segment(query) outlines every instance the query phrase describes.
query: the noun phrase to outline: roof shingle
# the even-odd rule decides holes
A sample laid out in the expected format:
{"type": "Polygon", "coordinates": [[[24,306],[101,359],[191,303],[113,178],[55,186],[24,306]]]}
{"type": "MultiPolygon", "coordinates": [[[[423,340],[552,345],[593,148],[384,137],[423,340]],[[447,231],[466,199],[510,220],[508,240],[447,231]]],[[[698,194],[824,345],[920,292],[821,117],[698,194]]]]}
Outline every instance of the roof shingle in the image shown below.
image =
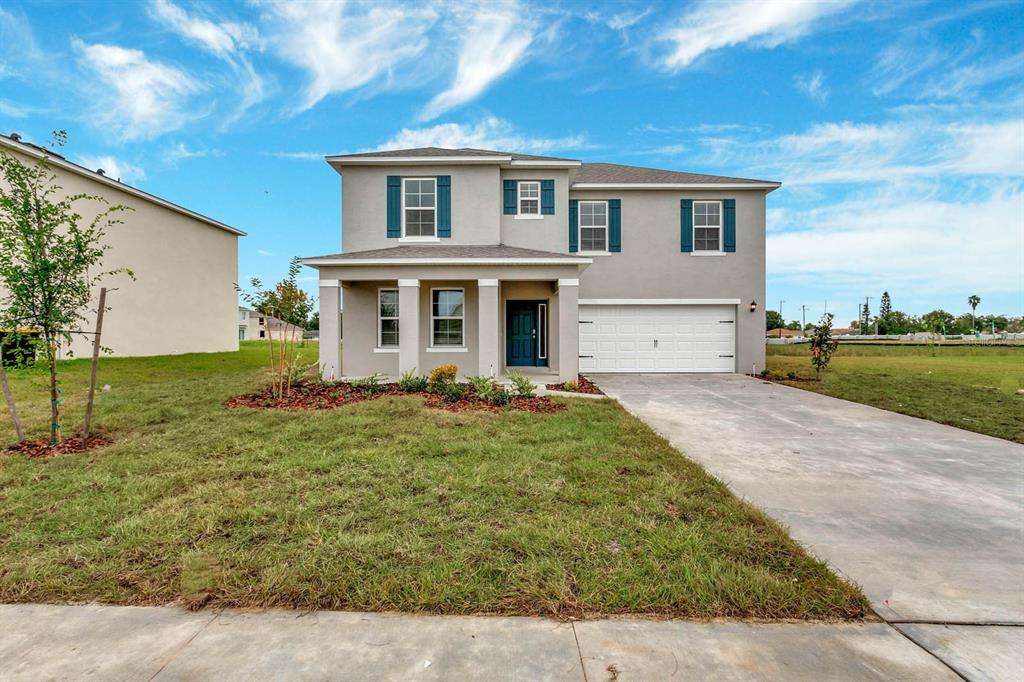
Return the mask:
{"type": "Polygon", "coordinates": [[[574,183],[627,183],[646,184],[669,183],[702,184],[741,183],[770,183],[770,181],[674,171],[608,163],[583,163],[574,178],[574,183]]]}

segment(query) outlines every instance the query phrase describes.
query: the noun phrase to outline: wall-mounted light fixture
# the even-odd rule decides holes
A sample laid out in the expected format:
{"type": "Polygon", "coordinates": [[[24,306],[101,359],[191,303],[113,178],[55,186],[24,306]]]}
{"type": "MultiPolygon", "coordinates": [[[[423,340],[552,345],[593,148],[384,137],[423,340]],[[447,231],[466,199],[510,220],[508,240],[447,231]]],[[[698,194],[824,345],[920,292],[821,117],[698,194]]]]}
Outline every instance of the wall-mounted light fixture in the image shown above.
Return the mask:
{"type": "Polygon", "coordinates": [[[752,301],[749,305],[749,309],[751,313],[756,312],[757,308],[757,304],[758,305],[756,301],[752,301]]]}

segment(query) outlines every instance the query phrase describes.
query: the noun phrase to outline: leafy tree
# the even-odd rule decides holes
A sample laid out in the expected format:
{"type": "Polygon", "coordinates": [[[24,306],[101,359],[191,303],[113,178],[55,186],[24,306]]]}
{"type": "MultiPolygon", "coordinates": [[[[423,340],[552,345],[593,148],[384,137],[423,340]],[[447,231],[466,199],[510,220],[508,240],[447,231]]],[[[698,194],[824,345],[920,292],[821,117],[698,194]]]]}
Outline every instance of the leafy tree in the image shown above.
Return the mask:
{"type": "MultiPolygon", "coordinates": [[[[29,165],[7,152],[0,152],[0,281],[6,290],[0,303],[0,327],[33,329],[39,333],[34,338],[35,350],[44,356],[49,372],[48,390],[50,395],[50,442],[55,445],[61,441],[61,406],[64,401],[56,364],[62,350],[69,356],[72,335],[84,333],[80,326],[86,321],[93,287],[106,277],[121,274],[133,275],[127,268],[101,271],[105,251],[110,248],[103,243],[107,228],[124,222],[115,216],[130,208],[123,205],[111,205],[102,197],[82,193],[65,196],[45,157],[29,165]],[[91,221],[86,222],[79,210],[99,212],[91,221]]],[[[52,146],[63,146],[68,138],[65,131],[55,131],[52,146]]]]}
{"type": "Polygon", "coordinates": [[[820,372],[826,369],[838,347],[838,343],[832,336],[832,327],[833,315],[826,312],[812,331],[810,348],[811,352],[811,361],[816,371],[816,375],[820,376],[820,372]]]}
{"type": "Polygon", "coordinates": [[[267,331],[272,379],[272,390],[275,397],[279,399],[290,394],[292,383],[305,369],[300,366],[299,361],[297,331],[305,328],[313,305],[305,292],[296,285],[302,262],[295,256],[290,262],[287,277],[270,289],[265,289],[259,278],[251,278],[252,293],[239,290],[242,299],[258,312],[282,322],[278,340],[274,338],[274,325],[268,320],[267,331]]]}
{"type": "Polygon", "coordinates": [[[972,295],[968,297],[968,303],[971,308],[972,322],[971,329],[972,333],[977,329],[975,317],[976,309],[981,301],[980,297],[976,295],[972,295]]]}
{"type": "Polygon", "coordinates": [[[784,328],[788,330],[799,331],[801,330],[801,326],[799,320],[794,320],[786,324],[784,328]]]}
{"type": "Polygon", "coordinates": [[[879,317],[883,319],[887,317],[892,311],[890,294],[886,291],[884,291],[881,297],[879,311],[879,317]]]}
{"type": "Polygon", "coordinates": [[[305,326],[306,331],[318,331],[320,326],[319,317],[319,311],[313,312],[305,326]]]}
{"type": "Polygon", "coordinates": [[[938,309],[924,314],[920,321],[925,330],[937,333],[954,333],[954,316],[944,310],[938,309]]]}
{"type": "Polygon", "coordinates": [[[766,310],[766,331],[780,328],[784,326],[784,320],[778,311],[772,310],[766,310]]]}

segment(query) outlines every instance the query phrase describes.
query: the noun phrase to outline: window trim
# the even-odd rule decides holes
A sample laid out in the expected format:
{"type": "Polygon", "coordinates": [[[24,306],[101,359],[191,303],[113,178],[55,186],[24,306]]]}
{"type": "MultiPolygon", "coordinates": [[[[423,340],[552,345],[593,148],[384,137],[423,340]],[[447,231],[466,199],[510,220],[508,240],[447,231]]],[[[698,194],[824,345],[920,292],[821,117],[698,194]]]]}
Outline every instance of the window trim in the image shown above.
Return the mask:
{"type": "Polygon", "coordinates": [[[693,250],[690,255],[706,256],[713,255],[724,255],[724,203],[720,200],[694,200],[693,205],[693,250]],[[719,208],[718,214],[719,218],[718,231],[718,249],[705,249],[697,250],[697,244],[696,231],[699,227],[704,228],[715,227],[710,225],[704,226],[698,226],[696,223],[696,208],[698,204],[717,204],[719,208]]]}
{"type": "Polygon", "coordinates": [[[437,205],[438,201],[437,182],[437,177],[403,177],[401,179],[401,235],[400,240],[405,241],[441,241],[438,236],[437,205]],[[431,210],[434,214],[434,235],[407,235],[406,228],[406,193],[405,186],[408,181],[429,181],[433,183],[434,189],[434,206],[429,208],[419,207],[410,207],[410,209],[421,210],[431,210]]]}
{"type": "Polygon", "coordinates": [[[461,352],[467,349],[466,340],[466,296],[464,287],[458,287],[443,286],[430,288],[430,297],[428,303],[430,307],[430,326],[429,330],[430,338],[430,343],[427,349],[430,352],[442,352],[448,350],[455,352],[461,352]],[[462,321],[462,343],[459,345],[437,345],[435,342],[433,321],[440,319],[458,319],[462,321]],[[459,291],[462,295],[463,308],[461,316],[434,316],[434,293],[437,291],[459,291]]]}
{"type": "MultiPolygon", "coordinates": [[[[610,234],[610,219],[609,204],[608,200],[579,200],[577,208],[578,213],[577,222],[577,237],[580,255],[601,255],[610,254],[609,248],[610,234]],[[584,204],[604,204],[605,208],[605,221],[604,228],[605,232],[604,243],[605,248],[602,250],[585,250],[583,247],[582,230],[584,227],[582,220],[582,208],[584,204]]],[[[585,226],[589,228],[599,227],[597,226],[585,226]]]]}
{"type": "MultiPolygon", "coordinates": [[[[382,352],[388,352],[398,349],[400,345],[401,331],[400,316],[390,317],[383,317],[381,314],[381,294],[385,291],[399,293],[398,287],[378,287],[377,294],[377,344],[375,350],[382,352]],[[382,342],[382,321],[386,319],[399,321],[399,343],[394,345],[384,345],[382,342]]],[[[395,304],[400,306],[400,303],[395,304]]]]}
{"type": "Polygon", "coordinates": [[[542,189],[540,180],[517,180],[517,217],[521,216],[525,219],[534,219],[542,217],[541,197],[542,189]],[[537,185],[537,197],[523,197],[523,187],[527,184],[537,185]],[[537,209],[535,213],[524,213],[523,208],[523,200],[529,201],[536,200],[537,209]]]}

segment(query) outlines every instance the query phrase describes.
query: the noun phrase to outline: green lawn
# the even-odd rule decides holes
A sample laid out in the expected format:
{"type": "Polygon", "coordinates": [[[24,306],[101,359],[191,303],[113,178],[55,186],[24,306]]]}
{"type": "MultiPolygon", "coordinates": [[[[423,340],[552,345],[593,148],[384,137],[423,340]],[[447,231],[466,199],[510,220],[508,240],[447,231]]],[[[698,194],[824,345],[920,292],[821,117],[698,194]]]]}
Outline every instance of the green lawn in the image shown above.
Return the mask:
{"type": "MultiPolygon", "coordinates": [[[[797,382],[790,385],[1018,442],[1024,443],[1024,396],[1015,392],[1024,386],[1024,347],[842,346],[820,382],[797,382]]],[[[783,374],[794,370],[799,376],[814,377],[807,344],[785,346],[768,345],[767,367],[773,372],[783,374]]]]}
{"type": "MultiPolygon", "coordinates": [[[[261,385],[264,348],[251,341],[238,353],[102,361],[100,381],[113,387],[98,397],[98,423],[116,444],[87,454],[38,459],[0,454],[0,600],[11,602],[95,601],[130,604],[169,603],[465,613],[584,615],[631,613],[768,618],[850,618],[866,613],[862,594],[805,553],[779,526],[743,502],[612,401],[570,400],[568,411],[549,415],[522,413],[457,413],[427,409],[419,396],[389,397],[316,413],[223,408],[222,400],[261,385]]],[[[36,436],[46,429],[43,373],[21,371],[13,375],[16,394],[36,436]]],[[[69,425],[78,422],[87,365],[77,361],[64,364],[62,375],[69,385],[69,425]]],[[[0,439],[10,443],[13,432],[5,422],[0,439]]]]}

